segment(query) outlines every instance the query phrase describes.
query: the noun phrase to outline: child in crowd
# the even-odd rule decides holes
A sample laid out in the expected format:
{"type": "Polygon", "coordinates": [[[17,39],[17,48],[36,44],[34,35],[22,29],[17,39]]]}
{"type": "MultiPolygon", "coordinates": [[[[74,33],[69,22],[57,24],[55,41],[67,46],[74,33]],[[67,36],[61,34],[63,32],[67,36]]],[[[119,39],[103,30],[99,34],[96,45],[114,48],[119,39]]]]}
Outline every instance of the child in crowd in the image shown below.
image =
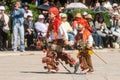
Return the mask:
{"type": "Polygon", "coordinates": [[[27,47],[29,48],[34,44],[33,40],[34,36],[34,32],[33,21],[32,23],[33,18],[31,13],[27,14],[27,17],[25,21],[24,22],[25,32],[25,36],[27,39],[27,47]]]}

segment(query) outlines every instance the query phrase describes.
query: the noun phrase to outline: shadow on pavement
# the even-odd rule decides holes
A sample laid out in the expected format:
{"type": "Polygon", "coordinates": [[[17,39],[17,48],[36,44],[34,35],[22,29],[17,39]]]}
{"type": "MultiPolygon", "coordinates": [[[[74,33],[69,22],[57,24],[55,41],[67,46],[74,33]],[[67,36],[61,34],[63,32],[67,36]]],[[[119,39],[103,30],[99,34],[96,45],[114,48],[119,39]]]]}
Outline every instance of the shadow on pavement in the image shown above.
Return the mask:
{"type": "Polygon", "coordinates": [[[27,73],[40,74],[70,74],[81,75],[85,75],[87,73],[75,73],[63,72],[43,72],[31,71],[22,71],[19,73],[27,73]]]}

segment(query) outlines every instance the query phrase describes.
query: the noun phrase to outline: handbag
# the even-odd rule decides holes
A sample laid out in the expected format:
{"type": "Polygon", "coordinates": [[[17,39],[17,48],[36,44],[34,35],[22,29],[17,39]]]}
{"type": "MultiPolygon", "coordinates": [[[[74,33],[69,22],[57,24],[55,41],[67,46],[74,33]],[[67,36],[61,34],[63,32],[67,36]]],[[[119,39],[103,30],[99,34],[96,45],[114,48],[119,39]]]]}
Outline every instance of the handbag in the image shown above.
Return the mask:
{"type": "Polygon", "coordinates": [[[9,27],[5,26],[4,26],[2,30],[6,33],[9,33],[10,31],[9,27]]]}
{"type": "Polygon", "coordinates": [[[5,33],[9,33],[9,28],[6,23],[4,17],[4,16],[3,14],[0,20],[0,27],[5,33]]]}
{"type": "Polygon", "coordinates": [[[0,27],[1,29],[4,25],[4,21],[0,20],[0,27]]]}

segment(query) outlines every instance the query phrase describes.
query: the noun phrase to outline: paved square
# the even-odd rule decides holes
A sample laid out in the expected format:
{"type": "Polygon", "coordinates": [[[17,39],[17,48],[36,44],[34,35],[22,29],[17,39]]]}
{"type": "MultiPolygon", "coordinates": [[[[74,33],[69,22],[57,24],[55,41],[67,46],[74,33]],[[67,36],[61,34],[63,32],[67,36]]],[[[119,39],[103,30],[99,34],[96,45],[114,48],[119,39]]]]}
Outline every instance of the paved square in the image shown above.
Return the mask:
{"type": "MultiPolygon", "coordinates": [[[[94,55],[92,55],[93,64],[94,66],[95,72],[90,74],[82,74],[81,75],[80,70],[75,74],[69,74],[60,64],[60,70],[56,73],[47,73],[47,71],[43,69],[44,64],[42,64],[41,59],[46,54],[40,51],[26,51],[25,53],[17,52],[19,53],[14,53],[11,51],[4,52],[0,52],[0,80],[120,80],[120,49],[103,49],[101,50],[96,50],[94,51],[108,63],[106,64],[105,64],[98,58],[94,55]]],[[[74,58],[76,54],[76,51],[68,51],[74,58]]],[[[66,65],[69,69],[73,72],[73,68],[70,68],[70,67],[66,65]]]]}

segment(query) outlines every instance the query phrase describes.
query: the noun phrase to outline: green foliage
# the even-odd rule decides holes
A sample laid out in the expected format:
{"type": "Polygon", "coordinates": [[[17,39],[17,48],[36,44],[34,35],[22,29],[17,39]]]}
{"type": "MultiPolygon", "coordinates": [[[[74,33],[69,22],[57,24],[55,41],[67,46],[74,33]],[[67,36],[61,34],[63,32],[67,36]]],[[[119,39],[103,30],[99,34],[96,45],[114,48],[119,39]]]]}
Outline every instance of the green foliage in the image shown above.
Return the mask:
{"type": "Polygon", "coordinates": [[[13,7],[13,3],[14,4],[16,0],[4,0],[1,2],[5,5],[6,9],[6,13],[9,14],[13,7]]]}
{"type": "Polygon", "coordinates": [[[35,22],[37,20],[38,16],[40,13],[40,12],[34,4],[29,4],[30,8],[31,12],[32,10],[33,16],[33,21],[35,22]]]}

